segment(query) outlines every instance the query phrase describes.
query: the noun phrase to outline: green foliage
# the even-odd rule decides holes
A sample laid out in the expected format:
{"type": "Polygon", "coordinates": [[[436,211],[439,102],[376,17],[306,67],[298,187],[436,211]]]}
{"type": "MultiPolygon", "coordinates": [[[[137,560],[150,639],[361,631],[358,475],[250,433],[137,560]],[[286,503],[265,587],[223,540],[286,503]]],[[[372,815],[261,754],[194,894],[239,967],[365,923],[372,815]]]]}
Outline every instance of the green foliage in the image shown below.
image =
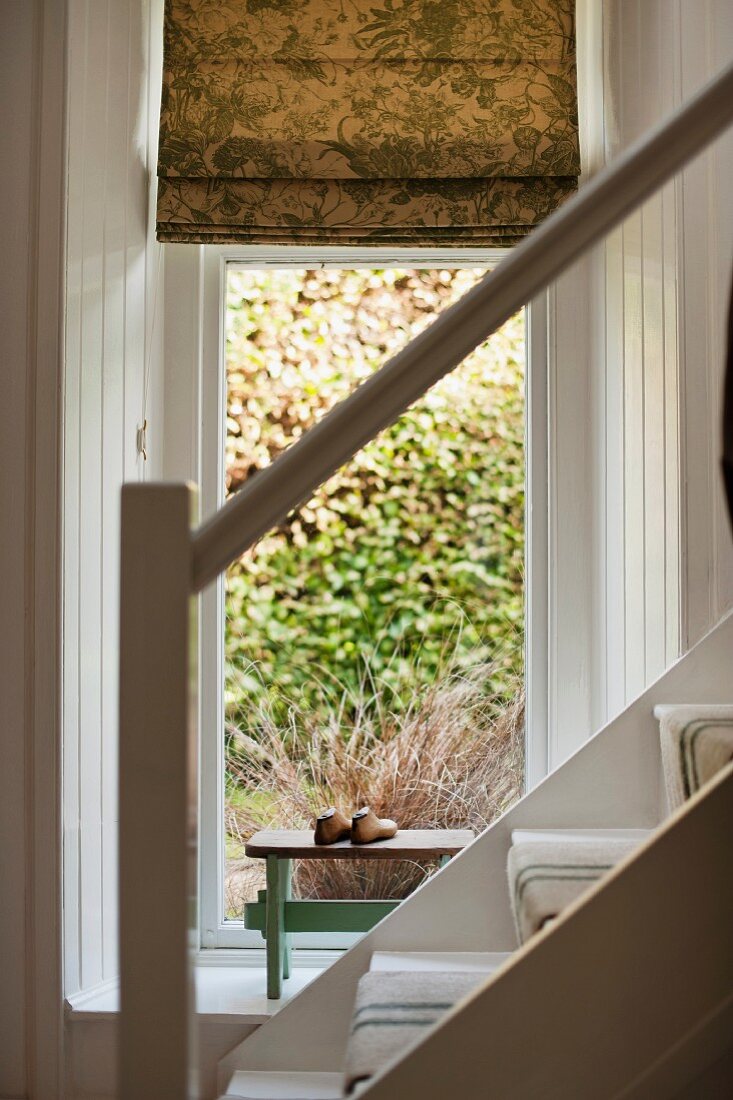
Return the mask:
{"type": "MultiPolygon", "coordinates": [[[[286,722],[291,707],[319,709],[346,696],[362,697],[365,677],[391,710],[404,708],[417,684],[433,683],[448,642],[468,666],[491,660],[494,671],[489,690],[512,694],[521,662],[524,479],[523,320],[517,317],[378,437],[275,531],[229,570],[227,581],[227,721],[256,734],[256,714],[265,696],[286,722]]],[[[228,287],[227,489],[234,492],[426,325],[438,310],[463,294],[482,274],[474,271],[325,271],[233,272],[228,287]]]]}

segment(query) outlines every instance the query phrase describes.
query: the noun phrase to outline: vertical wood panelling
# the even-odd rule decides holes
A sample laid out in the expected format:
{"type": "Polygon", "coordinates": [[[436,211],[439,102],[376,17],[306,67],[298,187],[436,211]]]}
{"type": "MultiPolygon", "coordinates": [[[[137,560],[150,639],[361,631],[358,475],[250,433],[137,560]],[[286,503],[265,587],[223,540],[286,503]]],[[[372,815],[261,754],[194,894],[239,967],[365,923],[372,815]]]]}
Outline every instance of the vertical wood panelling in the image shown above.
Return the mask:
{"type": "MultiPolygon", "coordinates": [[[[710,153],[713,167],[711,193],[716,227],[713,277],[715,289],[715,306],[713,312],[714,355],[712,363],[714,371],[713,393],[718,402],[722,392],[725,339],[725,327],[730,289],[733,278],[733,213],[730,200],[730,182],[733,178],[733,137],[729,131],[726,137],[715,144],[710,153]]],[[[715,610],[718,616],[733,605],[733,548],[730,525],[723,493],[719,490],[716,499],[716,570],[715,610]]],[[[715,72],[733,57],[733,7],[728,0],[715,0],[711,7],[714,32],[711,36],[710,49],[710,67],[715,72]]],[[[718,409],[713,411],[713,424],[717,423],[718,409]]]]}
{"type": "Polygon", "coordinates": [[[604,260],[605,307],[604,312],[604,343],[598,350],[602,363],[605,386],[606,437],[604,481],[605,485],[606,513],[602,584],[606,602],[606,632],[601,644],[599,659],[605,666],[606,676],[605,717],[621,712],[626,696],[626,601],[620,597],[619,582],[624,572],[626,535],[625,516],[626,471],[624,461],[625,437],[624,403],[623,352],[625,338],[623,300],[624,229],[619,229],[606,240],[604,260]]]}
{"type": "Polygon", "coordinates": [[[590,402],[591,378],[587,329],[577,323],[579,306],[583,311],[590,273],[588,258],[584,258],[567,271],[548,292],[549,372],[549,420],[552,427],[549,443],[549,553],[550,569],[548,610],[550,625],[548,764],[554,768],[584,740],[591,723],[591,690],[593,654],[591,566],[587,536],[593,524],[592,496],[587,490],[592,455],[587,412],[590,402]]]}
{"type": "Polygon", "coordinates": [[[664,413],[664,456],[666,473],[665,490],[665,590],[667,597],[665,608],[665,666],[669,665],[680,653],[684,610],[681,597],[674,601],[669,594],[676,592],[681,578],[680,553],[685,536],[685,529],[680,507],[681,487],[681,438],[679,414],[679,386],[680,380],[678,327],[679,307],[677,291],[678,246],[677,223],[678,187],[673,181],[663,190],[662,223],[664,385],[665,398],[664,413]]]}
{"type": "Polygon", "coordinates": [[[144,363],[147,320],[146,295],[152,300],[153,289],[148,280],[146,268],[148,131],[147,126],[147,0],[127,1],[130,13],[128,79],[128,148],[126,161],[119,169],[126,173],[127,202],[126,245],[125,388],[125,469],[127,478],[144,477],[144,466],[137,451],[135,436],[136,428],[141,425],[144,363]]]}
{"type": "Polygon", "coordinates": [[[85,98],[85,139],[76,162],[83,175],[83,210],[80,387],[80,468],[81,472],[79,542],[80,647],[79,724],[80,754],[80,872],[80,906],[83,923],[81,943],[81,986],[93,987],[102,980],[101,756],[101,608],[102,572],[101,517],[103,484],[102,418],[103,328],[105,319],[104,248],[104,201],[106,181],[106,134],[107,26],[109,3],[105,0],[95,0],[87,5],[86,85],[89,93],[85,98]]]}
{"type": "Polygon", "coordinates": [[[605,662],[596,658],[594,636],[606,637],[611,627],[609,620],[611,615],[603,578],[607,569],[607,559],[610,551],[608,516],[611,487],[605,477],[606,457],[609,441],[607,377],[601,353],[606,343],[606,317],[604,309],[606,288],[604,249],[602,245],[592,250],[587,259],[588,311],[593,318],[584,358],[590,375],[589,388],[589,440],[588,449],[591,482],[594,488],[591,494],[591,548],[597,548],[598,563],[591,562],[588,569],[591,598],[591,624],[589,632],[591,674],[590,679],[589,728],[594,729],[602,724],[608,711],[608,672],[605,662]]]}
{"type": "MultiPolygon", "coordinates": [[[[727,199],[727,182],[733,173],[733,137],[727,135],[607,239],[603,257],[596,262],[605,293],[594,296],[588,310],[593,382],[589,417],[593,424],[592,467],[584,486],[598,507],[594,530],[581,534],[589,542],[597,606],[590,612],[591,677],[575,676],[573,692],[591,691],[591,701],[578,700],[577,711],[590,710],[594,725],[618,712],[714,623],[733,602],[733,555],[718,471],[719,427],[724,320],[733,249],[733,212],[727,199]],[[602,463],[593,462],[594,451],[604,454],[602,463]]],[[[596,134],[604,134],[609,159],[675,107],[733,57],[733,9],[722,0],[647,0],[608,0],[604,5],[603,120],[595,119],[596,134]]],[[[576,642],[558,630],[559,645],[571,654],[576,642]]],[[[578,303],[585,300],[578,284],[572,289],[578,303]]],[[[554,686],[558,694],[568,686],[565,680],[554,686]]]]}
{"type": "MultiPolygon", "coordinates": [[[[684,171],[679,223],[683,246],[681,305],[682,420],[684,437],[684,487],[685,533],[683,571],[685,584],[686,644],[693,644],[733,602],[733,552],[719,473],[720,413],[724,333],[733,249],[733,215],[729,195],[730,172],[733,168],[733,136],[729,130],[712,148],[684,171]]],[[[733,60],[733,14],[727,0],[680,1],[680,38],[684,44],[679,57],[681,96],[688,96],[724,64],[733,60]]]]}
{"type": "MultiPolygon", "coordinates": [[[[679,466],[677,292],[679,244],[676,233],[676,184],[672,184],[650,201],[607,241],[605,261],[605,345],[603,349],[607,394],[606,496],[608,503],[603,584],[607,593],[608,625],[605,638],[598,639],[599,660],[604,660],[608,685],[606,717],[611,717],[653,680],[679,654],[679,549],[681,537],[679,507],[679,466]]],[[[673,5],[657,0],[641,5],[632,0],[606,4],[605,109],[610,158],[673,108],[677,100],[675,74],[680,45],[673,5]]],[[[602,562],[601,548],[596,549],[597,561],[602,562]]]]}
{"type": "MultiPolygon", "coordinates": [[[[733,557],[718,475],[718,433],[724,306],[733,246],[733,216],[723,183],[733,174],[733,138],[727,136],[635,214],[592,257],[584,279],[567,279],[556,287],[556,313],[588,333],[587,369],[591,378],[587,409],[575,406],[579,437],[584,434],[583,412],[592,428],[590,442],[562,440],[553,477],[587,495],[593,504],[587,513],[574,501],[570,511],[556,513],[554,555],[573,561],[583,546],[583,559],[591,572],[590,601],[583,611],[575,583],[555,564],[551,630],[558,651],[552,659],[550,753],[553,766],[604,721],[614,716],[714,622],[733,601],[733,557]],[[585,637],[585,659],[578,651],[578,637],[585,637]],[[585,478],[579,479],[579,463],[586,463],[585,478]],[[582,716],[591,716],[581,735],[582,716]]],[[[608,0],[603,5],[603,63],[586,122],[585,168],[600,164],[599,146],[609,160],[675,107],[733,56],[733,10],[721,0],[646,0],[608,0]]],[[[550,418],[556,436],[569,429],[557,405],[550,418]]],[[[565,351],[582,355],[583,338],[576,332],[565,351]]]]}
{"type": "MultiPolygon", "coordinates": [[[[126,163],[129,52],[129,5],[111,3],[108,14],[107,51],[110,60],[119,48],[120,64],[109,65],[106,103],[106,157],[109,168],[105,197],[104,240],[105,294],[106,300],[102,373],[103,425],[102,452],[106,480],[114,486],[122,483],[124,476],[124,420],[121,414],[124,401],[125,240],[126,174],[117,168],[126,163]],[[115,125],[114,120],[125,120],[125,125],[115,125]]],[[[116,585],[104,584],[101,593],[102,609],[101,836],[102,898],[102,979],[108,979],[117,973],[117,759],[117,712],[119,607],[116,585]]],[[[101,502],[102,526],[102,559],[106,576],[116,577],[119,572],[119,502],[117,493],[104,493],[101,502]]]]}
{"type": "MultiPolygon", "coordinates": [[[[676,325],[676,317],[668,315],[676,300],[668,288],[669,270],[665,261],[664,198],[658,194],[623,226],[623,262],[613,275],[622,298],[621,315],[616,312],[614,323],[624,328],[620,357],[607,360],[607,372],[623,376],[624,523],[624,558],[606,584],[624,595],[626,618],[622,638],[607,640],[606,662],[616,661],[610,645],[620,642],[625,654],[625,673],[617,681],[613,694],[616,708],[625,704],[655,678],[675,655],[679,619],[677,553],[668,549],[679,544],[678,516],[673,504],[677,483],[676,364],[674,343],[668,344],[666,327],[676,325]]],[[[677,42],[668,4],[655,0],[643,5],[624,1],[619,7],[615,28],[616,42],[606,73],[607,99],[617,110],[611,155],[644,132],[674,106],[669,75],[674,63],[677,42]]],[[[614,289],[609,285],[608,310],[614,299],[614,289]]]]}
{"type": "Polygon", "coordinates": [[[644,552],[645,487],[644,482],[645,459],[644,448],[644,400],[642,354],[643,342],[642,256],[643,214],[639,212],[628,219],[623,228],[623,300],[624,322],[623,368],[624,468],[624,578],[623,595],[625,606],[625,683],[627,696],[636,696],[646,683],[645,659],[646,618],[644,552]]]}
{"type": "MultiPolygon", "coordinates": [[[[80,962],[81,916],[79,908],[80,856],[79,731],[79,433],[79,364],[81,360],[81,284],[83,217],[82,175],[69,163],[67,177],[64,423],[63,436],[63,582],[63,755],[64,961],[65,980],[69,991],[80,988],[80,962]]],[[[69,10],[68,41],[68,68],[77,78],[68,82],[67,119],[67,140],[69,149],[83,148],[85,123],[85,72],[86,40],[85,5],[72,5],[69,10]]]]}
{"type": "Polygon", "coordinates": [[[117,974],[117,723],[119,588],[119,490],[123,481],[148,477],[157,455],[154,447],[147,468],[138,454],[135,434],[143,419],[146,362],[154,395],[160,392],[160,320],[153,326],[153,304],[158,268],[158,247],[151,237],[150,194],[158,94],[158,79],[151,57],[159,62],[162,25],[162,0],[72,0],[69,6],[67,277],[65,357],[64,500],[64,797],[65,989],[69,994],[113,977],[117,974]]]}
{"type": "Polygon", "coordinates": [[[144,477],[149,481],[152,476],[161,477],[163,469],[164,413],[164,371],[162,366],[164,353],[164,249],[157,244],[155,237],[157,189],[157,142],[160,114],[160,89],[163,59],[163,0],[151,0],[147,5],[145,70],[147,75],[147,138],[146,143],[147,169],[146,173],[147,205],[146,239],[148,300],[146,310],[146,337],[145,356],[146,372],[144,384],[145,415],[148,421],[147,448],[149,459],[143,470],[144,477]]]}
{"type": "Polygon", "coordinates": [[[643,329],[644,397],[644,520],[645,682],[644,687],[662,673],[666,666],[666,573],[665,568],[666,530],[665,513],[667,472],[665,466],[665,410],[667,395],[665,391],[663,301],[663,249],[661,196],[646,204],[643,213],[644,239],[643,290],[643,329]]]}
{"type": "MultiPolygon", "coordinates": [[[[668,541],[679,542],[676,510],[668,508],[671,481],[676,484],[676,368],[669,365],[665,327],[674,323],[675,296],[667,293],[662,199],[656,196],[555,287],[557,401],[550,413],[555,441],[555,495],[551,627],[556,651],[551,659],[549,755],[553,767],[646,686],[669,662],[670,623],[678,624],[678,590],[674,553],[667,553],[668,541]],[[578,364],[583,377],[570,377],[568,363],[578,364]]],[[[663,99],[663,76],[668,57],[669,33],[659,33],[666,7],[662,0],[640,5],[634,0],[616,0],[604,9],[605,51],[585,130],[587,162],[592,168],[640,135],[673,105],[663,99]]]]}
{"type": "MultiPolygon", "coordinates": [[[[687,167],[682,175],[682,210],[681,215],[682,267],[687,277],[681,281],[681,363],[683,391],[686,535],[684,570],[686,605],[686,631],[689,642],[700,638],[714,616],[714,565],[712,547],[715,480],[713,432],[708,418],[711,405],[709,358],[712,350],[709,326],[709,261],[711,241],[710,212],[708,208],[709,156],[705,154],[687,167]]],[[[701,82],[708,68],[707,34],[693,33],[693,22],[704,22],[709,15],[708,5],[704,1],[692,7],[683,0],[681,33],[686,42],[681,54],[682,96],[687,97],[701,82]]]]}

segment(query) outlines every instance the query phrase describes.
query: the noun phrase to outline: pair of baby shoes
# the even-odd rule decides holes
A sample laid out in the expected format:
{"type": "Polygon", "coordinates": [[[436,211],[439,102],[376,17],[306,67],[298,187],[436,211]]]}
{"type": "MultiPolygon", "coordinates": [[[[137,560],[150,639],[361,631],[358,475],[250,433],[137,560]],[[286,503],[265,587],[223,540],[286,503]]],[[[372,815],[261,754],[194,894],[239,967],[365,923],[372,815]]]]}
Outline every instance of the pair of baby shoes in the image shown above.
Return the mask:
{"type": "Polygon", "coordinates": [[[381,819],[368,807],[364,807],[355,813],[350,820],[337,809],[332,807],[317,817],[314,833],[314,843],[318,845],[329,845],[348,838],[354,844],[366,844],[378,840],[393,837],[397,832],[397,824],[389,819],[381,819]]]}

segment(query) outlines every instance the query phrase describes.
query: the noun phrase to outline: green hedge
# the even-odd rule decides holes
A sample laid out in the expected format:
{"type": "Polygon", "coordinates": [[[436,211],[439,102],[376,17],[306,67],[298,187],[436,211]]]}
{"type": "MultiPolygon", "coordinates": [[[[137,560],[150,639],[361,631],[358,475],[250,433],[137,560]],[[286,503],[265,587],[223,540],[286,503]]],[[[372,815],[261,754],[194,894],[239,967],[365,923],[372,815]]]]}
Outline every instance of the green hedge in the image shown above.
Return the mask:
{"type": "MultiPolygon", "coordinates": [[[[365,678],[373,683],[381,705],[399,709],[408,703],[416,685],[431,683],[447,651],[469,664],[489,658],[500,662],[492,688],[512,692],[522,662],[524,465],[523,320],[517,317],[368,446],[289,519],[228,571],[226,604],[227,718],[243,729],[256,732],[258,706],[264,702],[285,714],[292,701],[302,708],[332,707],[344,692],[362,696],[365,678]]],[[[461,294],[479,278],[476,271],[329,271],[241,271],[230,275],[228,325],[227,488],[234,492],[431,320],[435,312],[461,294]]]]}

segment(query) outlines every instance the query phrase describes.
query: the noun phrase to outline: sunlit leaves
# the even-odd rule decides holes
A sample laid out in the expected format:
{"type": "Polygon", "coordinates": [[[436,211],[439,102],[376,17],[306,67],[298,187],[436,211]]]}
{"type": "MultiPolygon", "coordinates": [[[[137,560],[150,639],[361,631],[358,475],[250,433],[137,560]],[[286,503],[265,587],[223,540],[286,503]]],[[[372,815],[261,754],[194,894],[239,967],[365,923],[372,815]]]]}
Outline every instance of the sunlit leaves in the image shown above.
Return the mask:
{"type": "MultiPolygon", "coordinates": [[[[524,476],[523,455],[523,324],[519,317],[432,390],[229,572],[227,606],[228,705],[230,716],[246,727],[252,690],[317,705],[332,684],[334,693],[359,683],[367,656],[370,670],[394,690],[394,705],[400,706],[401,669],[412,668],[411,682],[431,683],[447,640],[459,636],[466,662],[503,655],[494,688],[511,682],[521,661],[524,476]]],[[[479,277],[474,271],[325,271],[234,272],[229,279],[227,465],[229,488],[233,490],[272,460],[479,277]]]]}

